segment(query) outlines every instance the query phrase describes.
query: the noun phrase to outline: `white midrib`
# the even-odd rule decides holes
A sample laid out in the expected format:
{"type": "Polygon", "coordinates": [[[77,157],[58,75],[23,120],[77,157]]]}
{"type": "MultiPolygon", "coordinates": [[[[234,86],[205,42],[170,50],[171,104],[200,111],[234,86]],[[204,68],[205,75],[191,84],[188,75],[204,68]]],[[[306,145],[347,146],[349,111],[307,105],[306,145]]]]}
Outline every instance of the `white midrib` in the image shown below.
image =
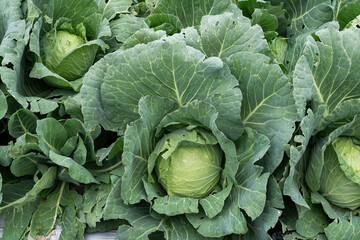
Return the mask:
{"type": "Polygon", "coordinates": [[[276,93],[274,93],[270,95],[265,98],[250,112],[243,121],[244,124],[253,116],[255,112],[257,112],[258,109],[263,105],[265,101],[269,99],[269,98],[275,94],[276,93]]]}
{"type": "MultiPolygon", "coordinates": [[[[181,98],[179,94],[179,93],[176,81],[175,74],[174,63],[174,59],[172,59],[172,72],[174,85],[177,98],[177,100],[179,104],[180,107],[183,106],[181,98]]],[[[174,54],[173,55],[174,57],[174,54]]]]}
{"type": "Polygon", "coordinates": [[[25,126],[19,116],[17,116],[20,124],[24,131],[24,132],[28,132],[27,128],[25,126]]]}
{"type": "MultiPolygon", "coordinates": [[[[316,91],[316,93],[319,98],[320,102],[327,104],[326,103],[324,99],[323,96],[320,91],[320,90],[317,85],[315,81],[314,82],[314,87],[316,91]]],[[[323,115],[323,117],[325,117],[329,115],[328,109],[326,106],[326,109],[323,115]]]]}
{"type": "MultiPolygon", "coordinates": [[[[66,182],[62,182],[62,184],[59,192],[59,196],[56,203],[56,212],[54,216],[57,216],[55,217],[54,217],[53,224],[51,225],[55,226],[56,221],[58,213],[58,212],[60,205],[60,201],[62,197],[66,182]]],[[[45,234],[47,235],[50,233],[45,234]]]]}

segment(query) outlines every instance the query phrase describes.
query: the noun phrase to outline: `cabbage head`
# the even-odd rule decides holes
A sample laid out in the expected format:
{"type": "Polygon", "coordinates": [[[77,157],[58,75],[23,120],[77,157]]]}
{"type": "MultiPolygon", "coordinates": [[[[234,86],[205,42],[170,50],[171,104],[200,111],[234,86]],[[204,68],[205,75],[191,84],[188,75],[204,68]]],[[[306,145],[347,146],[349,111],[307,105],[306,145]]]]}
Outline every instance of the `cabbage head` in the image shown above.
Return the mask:
{"type": "Polygon", "coordinates": [[[42,42],[42,46],[44,50],[44,54],[43,56],[45,65],[50,69],[54,69],[61,61],[65,56],[79,46],[85,43],[86,36],[80,36],[76,34],[69,32],[65,30],[61,30],[57,32],[51,32],[44,37],[42,42]]]}
{"type": "Polygon", "coordinates": [[[320,180],[320,188],[319,192],[330,202],[339,207],[346,208],[353,210],[360,207],[360,146],[358,140],[356,138],[348,137],[338,137],[332,144],[328,146],[325,152],[325,161],[320,180]]]}
{"type": "Polygon", "coordinates": [[[97,57],[105,51],[108,47],[103,38],[110,36],[111,32],[108,20],[104,18],[103,13],[100,9],[96,1],[92,0],[77,1],[61,0],[46,2],[33,0],[28,3],[29,11],[34,8],[38,9],[32,21],[33,27],[30,38],[30,50],[35,58],[35,63],[30,74],[30,78],[42,79],[49,85],[58,88],[72,89],[76,91],[80,89],[83,77],[88,70],[94,63],[97,57]]]}
{"type": "Polygon", "coordinates": [[[328,136],[319,140],[312,150],[309,160],[309,163],[306,174],[306,182],[313,194],[320,194],[323,202],[327,201],[340,208],[344,211],[352,211],[360,207],[360,144],[358,130],[360,126],[360,120],[359,115],[356,115],[353,121],[338,128],[328,134],[328,136]]]}
{"type": "Polygon", "coordinates": [[[196,130],[189,131],[185,129],[181,129],[172,132],[164,137],[160,142],[163,154],[158,157],[155,169],[158,177],[158,181],[166,190],[169,196],[189,197],[198,198],[206,197],[209,193],[219,181],[221,172],[222,152],[220,148],[217,144],[216,138],[209,133],[202,131],[200,136],[206,136],[206,138],[199,137],[195,139],[195,142],[186,142],[190,139],[194,139],[188,135],[198,136],[196,130]],[[204,139],[209,139],[209,141],[205,141],[204,139]],[[163,145],[164,141],[167,143],[163,145]]]}

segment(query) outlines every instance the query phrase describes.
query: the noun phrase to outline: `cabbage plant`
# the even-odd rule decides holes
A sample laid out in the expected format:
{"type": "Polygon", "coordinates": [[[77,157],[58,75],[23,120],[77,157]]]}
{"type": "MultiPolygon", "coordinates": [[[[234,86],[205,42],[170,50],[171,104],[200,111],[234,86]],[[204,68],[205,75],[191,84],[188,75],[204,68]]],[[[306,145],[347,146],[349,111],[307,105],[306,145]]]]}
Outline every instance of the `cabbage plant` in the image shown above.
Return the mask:
{"type": "Polygon", "coordinates": [[[293,236],[301,239],[312,238],[322,238],[337,239],[341,237],[348,239],[358,239],[360,230],[359,223],[360,219],[357,215],[359,204],[358,194],[359,186],[357,160],[359,156],[358,150],[359,128],[360,99],[358,67],[360,52],[356,50],[360,43],[360,29],[351,28],[340,31],[338,22],[330,22],[316,30],[308,32],[303,43],[296,43],[298,48],[302,44],[303,48],[293,71],[294,93],[298,113],[302,118],[297,132],[294,137],[294,144],[290,149],[288,170],[284,172],[284,194],[290,196],[295,205],[289,204],[282,220],[285,228],[297,231],[293,236]],[[293,213],[295,207],[297,211],[297,217],[293,213]]]}
{"type": "MultiPolygon", "coordinates": [[[[19,59],[17,59],[17,56],[22,54],[24,47],[23,43],[20,41],[23,39],[25,30],[25,22],[21,8],[20,10],[21,2],[19,1],[11,1],[7,0],[5,1],[1,1],[0,6],[1,9],[8,9],[0,15],[0,120],[4,117],[7,112],[8,105],[6,98],[8,94],[5,83],[3,82],[11,81],[15,74],[16,76],[15,70],[8,67],[12,65],[16,68],[18,67],[19,59]]],[[[3,127],[0,127],[0,132],[2,132],[3,127]]]]}
{"type": "Polygon", "coordinates": [[[93,0],[80,1],[79,3],[67,0],[43,2],[45,1],[32,0],[34,1],[28,1],[28,11],[35,11],[31,20],[33,23],[33,27],[30,38],[30,50],[35,57],[36,61],[29,77],[44,79],[47,84],[60,88],[69,88],[78,91],[82,81],[83,76],[94,62],[97,55],[98,51],[104,51],[108,47],[102,39],[103,37],[111,35],[108,19],[104,18],[99,6],[97,2],[93,0]]]}
{"type": "Polygon", "coordinates": [[[88,213],[81,210],[79,201],[83,198],[74,190],[74,186],[79,186],[80,184],[99,183],[85,166],[87,162],[94,159],[94,137],[84,129],[82,122],[77,119],[56,120],[50,117],[39,120],[35,114],[26,109],[20,109],[10,116],[8,126],[10,135],[17,140],[10,143],[8,152],[2,151],[2,161],[7,158],[11,163],[10,168],[1,168],[1,173],[5,175],[2,191],[3,200],[0,204],[0,214],[5,216],[4,238],[19,239],[26,235],[36,238],[36,236],[47,236],[55,226],[57,221],[63,228],[62,237],[70,236],[83,235],[87,221],[84,216],[88,213]],[[76,214],[82,214],[84,217],[75,218],[76,214]],[[13,223],[20,223],[21,227],[13,223]],[[79,227],[74,228],[74,224],[79,227]],[[68,219],[72,219],[69,223],[68,219]]]}
{"type": "Polygon", "coordinates": [[[117,51],[107,55],[90,68],[85,76],[81,92],[82,110],[86,128],[92,129],[100,125],[106,130],[124,135],[123,164],[114,174],[117,179],[105,205],[104,220],[125,219],[129,223],[119,226],[118,239],[126,239],[130,237],[156,234],[160,232],[166,239],[199,239],[234,235],[249,239],[269,239],[267,232],[276,222],[283,206],[280,189],[275,178],[270,175],[280,163],[292,134],[297,117],[291,82],[284,74],[278,64],[271,59],[271,52],[260,27],[254,25],[238,11],[203,17],[199,29],[187,28],[180,34],[117,51]]]}

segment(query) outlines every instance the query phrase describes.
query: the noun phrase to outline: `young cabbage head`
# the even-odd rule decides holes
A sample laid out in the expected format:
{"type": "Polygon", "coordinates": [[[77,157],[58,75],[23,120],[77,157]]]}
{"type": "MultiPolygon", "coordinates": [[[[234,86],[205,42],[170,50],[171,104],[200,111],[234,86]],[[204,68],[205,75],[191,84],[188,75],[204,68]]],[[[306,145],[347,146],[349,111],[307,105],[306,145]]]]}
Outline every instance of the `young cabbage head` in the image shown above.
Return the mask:
{"type": "Polygon", "coordinates": [[[324,159],[324,164],[321,176],[319,192],[329,201],[335,205],[343,208],[347,208],[353,210],[360,207],[360,149],[359,140],[351,137],[338,137],[333,143],[326,148],[324,159]]]}
{"type": "Polygon", "coordinates": [[[221,165],[223,154],[218,144],[216,139],[212,134],[202,130],[191,130],[181,129],[172,132],[164,137],[160,142],[162,153],[157,159],[155,169],[158,177],[158,181],[165,189],[169,196],[200,198],[206,197],[214,188],[218,183],[220,178],[220,174],[222,170],[221,165]]]}
{"type": "Polygon", "coordinates": [[[79,46],[87,42],[83,37],[82,37],[64,30],[62,30],[55,32],[51,32],[45,36],[43,43],[44,55],[43,57],[45,61],[45,65],[51,69],[54,69],[63,59],[68,53],[72,51],[79,46]]]}

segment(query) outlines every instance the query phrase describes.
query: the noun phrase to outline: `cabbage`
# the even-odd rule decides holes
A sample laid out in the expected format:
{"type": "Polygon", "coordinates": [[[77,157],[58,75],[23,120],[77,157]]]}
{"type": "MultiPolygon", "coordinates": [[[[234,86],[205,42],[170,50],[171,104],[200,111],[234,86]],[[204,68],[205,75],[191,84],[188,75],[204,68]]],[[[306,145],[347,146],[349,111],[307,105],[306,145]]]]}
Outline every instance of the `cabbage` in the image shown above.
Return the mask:
{"type": "Polygon", "coordinates": [[[43,42],[44,52],[45,65],[51,69],[55,68],[67,54],[79,46],[85,43],[87,41],[83,37],[70,33],[67,31],[62,30],[57,32],[50,32],[50,34],[46,35],[43,42]]]}
{"type": "Polygon", "coordinates": [[[339,137],[329,146],[327,148],[325,152],[324,163],[320,181],[320,187],[319,191],[325,198],[336,206],[353,210],[360,207],[360,154],[360,146],[355,143],[352,137],[339,137]]]}
{"type": "MultiPolygon", "coordinates": [[[[155,169],[158,176],[158,180],[166,190],[169,196],[178,196],[200,198],[207,196],[220,179],[222,152],[219,146],[207,144],[206,145],[194,146],[183,146],[179,147],[169,155],[166,153],[158,157],[156,167],[155,169]]],[[[172,137],[185,136],[187,136],[187,130],[178,130],[165,137],[166,139],[171,141],[172,137]]],[[[185,137],[183,137],[183,141],[187,141],[185,137]]]]}

